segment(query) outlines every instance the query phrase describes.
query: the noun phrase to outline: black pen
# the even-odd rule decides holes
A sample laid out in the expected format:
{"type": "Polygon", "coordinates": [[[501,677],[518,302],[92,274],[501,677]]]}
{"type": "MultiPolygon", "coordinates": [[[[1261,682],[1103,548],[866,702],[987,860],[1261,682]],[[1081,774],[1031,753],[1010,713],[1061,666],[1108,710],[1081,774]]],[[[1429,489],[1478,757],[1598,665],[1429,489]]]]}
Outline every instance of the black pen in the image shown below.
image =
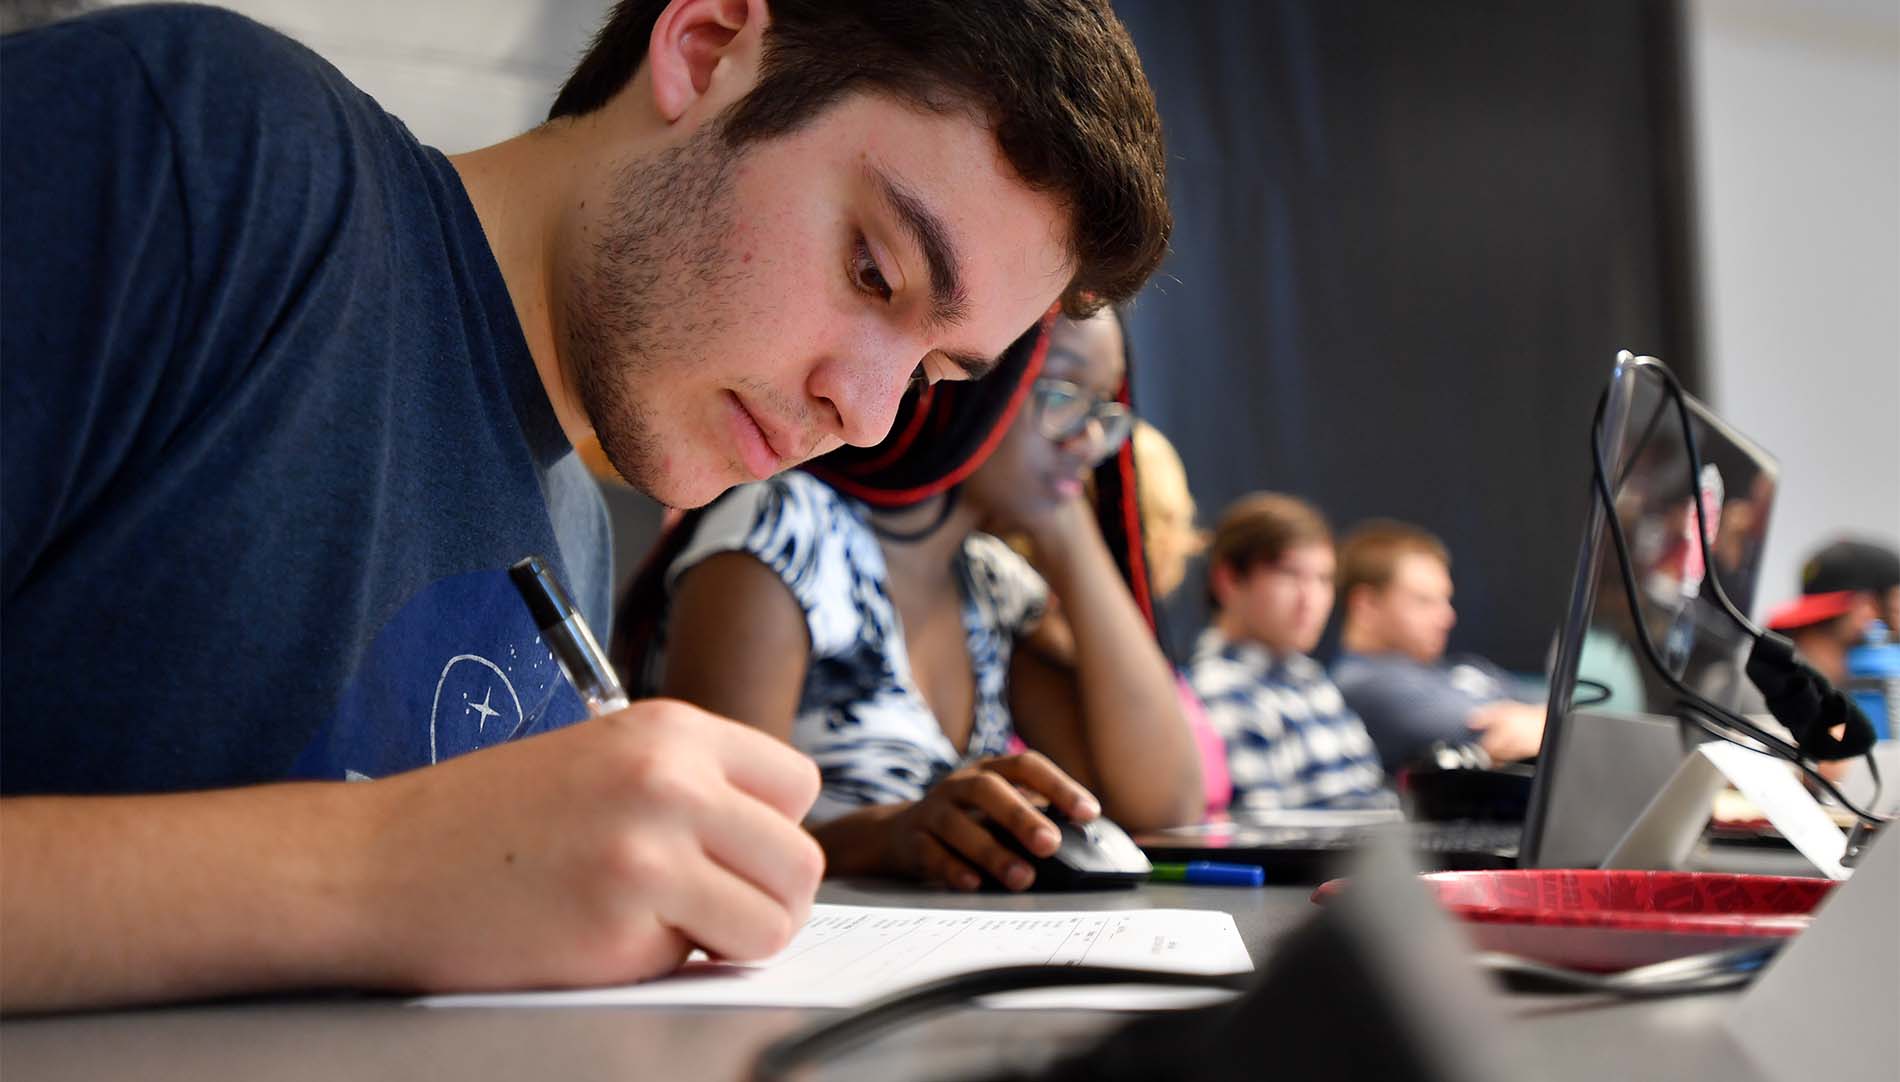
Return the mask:
{"type": "Polygon", "coordinates": [[[631,703],[584,617],[541,557],[530,555],[510,567],[510,575],[559,665],[592,716],[599,716],[627,708],[631,703]]]}

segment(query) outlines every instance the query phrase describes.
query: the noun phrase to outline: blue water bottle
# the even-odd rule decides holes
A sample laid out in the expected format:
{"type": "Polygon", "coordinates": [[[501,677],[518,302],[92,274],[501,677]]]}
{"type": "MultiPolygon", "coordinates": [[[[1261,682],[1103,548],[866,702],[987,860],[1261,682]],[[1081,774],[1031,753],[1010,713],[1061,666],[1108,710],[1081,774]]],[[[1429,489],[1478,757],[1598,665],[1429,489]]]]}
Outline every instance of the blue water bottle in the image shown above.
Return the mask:
{"type": "Polygon", "coordinates": [[[1893,720],[1900,717],[1900,642],[1889,641],[1889,630],[1883,622],[1876,620],[1868,628],[1863,642],[1849,651],[1846,658],[1847,690],[1856,704],[1873,723],[1877,739],[1888,740],[1894,737],[1893,720]]]}

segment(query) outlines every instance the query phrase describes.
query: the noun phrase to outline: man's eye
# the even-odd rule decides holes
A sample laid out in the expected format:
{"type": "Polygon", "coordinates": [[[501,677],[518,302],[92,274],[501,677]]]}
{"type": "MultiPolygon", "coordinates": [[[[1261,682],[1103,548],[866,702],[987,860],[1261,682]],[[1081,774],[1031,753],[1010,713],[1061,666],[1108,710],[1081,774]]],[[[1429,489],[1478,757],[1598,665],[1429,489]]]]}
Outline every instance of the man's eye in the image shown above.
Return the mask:
{"type": "Polygon", "coordinates": [[[863,292],[889,302],[892,296],[892,290],[865,241],[860,237],[854,251],[851,264],[851,274],[854,285],[863,292]]]}

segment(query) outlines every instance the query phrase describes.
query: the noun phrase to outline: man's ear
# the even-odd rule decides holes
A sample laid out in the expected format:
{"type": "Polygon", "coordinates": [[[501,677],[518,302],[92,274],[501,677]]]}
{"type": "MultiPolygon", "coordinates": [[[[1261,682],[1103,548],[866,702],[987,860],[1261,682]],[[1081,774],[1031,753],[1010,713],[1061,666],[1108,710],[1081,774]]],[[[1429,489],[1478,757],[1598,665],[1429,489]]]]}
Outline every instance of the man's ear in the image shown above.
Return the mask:
{"type": "Polygon", "coordinates": [[[1343,595],[1339,609],[1344,620],[1358,622],[1367,618],[1369,609],[1377,599],[1377,589],[1370,584],[1362,582],[1354,585],[1343,595]]]}
{"type": "Polygon", "coordinates": [[[1855,624],[1863,626],[1867,623],[1880,618],[1879,594],[1869,591],[1861,591],[1856,593],[1850,605],[1848,614],[1855,624]]]}
{"type": "Polygon", "coordinates": [[[1232,566],[1223,561],[1214,561],[1209,564],[1208,575],[1208,589],[1216,607],[1220,609],[1228,608],[1239,581],[1239,577],[1232,566]]]}
{"type": "Polygon", "coordinates": [[[677,122],[700,104],[705,112],[714,113],[742,97],[756,81],[765,28],[769,20],[766,0],[673,0],[657,19],[649,42],[647,58],[656,109],[667,123],[677,122]]]}

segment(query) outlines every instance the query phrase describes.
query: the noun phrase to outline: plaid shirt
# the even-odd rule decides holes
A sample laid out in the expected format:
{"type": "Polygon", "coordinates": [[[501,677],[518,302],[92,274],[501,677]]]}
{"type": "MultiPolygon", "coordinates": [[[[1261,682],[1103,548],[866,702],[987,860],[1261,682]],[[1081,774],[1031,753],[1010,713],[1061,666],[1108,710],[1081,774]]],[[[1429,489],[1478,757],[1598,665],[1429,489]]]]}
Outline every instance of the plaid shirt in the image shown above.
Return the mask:
{"type": "Polygon", "coordinates": [[[1299,653],[1279,659],[1259,644],[1229,640],[1217,627],[1208,627],[1198,639],[1188,673],[1190,684],[1205,704],[1208,717],[1225,742],[1236,810],[1313,807],[1355,807],[1392,804],[1392,795],[1383,786],[1383,772],[1366,729],[1317,662],[1299,653]]]}

